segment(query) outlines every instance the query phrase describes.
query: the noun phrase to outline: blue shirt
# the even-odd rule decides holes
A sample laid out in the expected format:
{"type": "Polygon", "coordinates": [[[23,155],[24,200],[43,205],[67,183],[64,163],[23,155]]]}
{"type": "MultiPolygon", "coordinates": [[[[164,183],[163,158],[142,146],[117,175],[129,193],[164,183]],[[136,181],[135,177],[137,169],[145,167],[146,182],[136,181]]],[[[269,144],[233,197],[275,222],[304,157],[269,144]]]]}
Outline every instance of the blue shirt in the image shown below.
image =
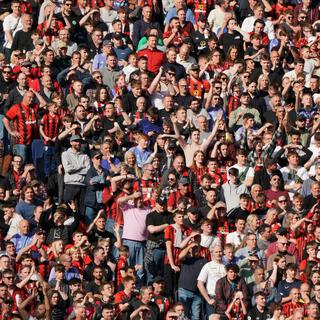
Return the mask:
{"type": "Polygon", "coordinates": [[[29,245],[32,241],[32,236],[30,233],[26,235],[21,235],[20,233],[16,233],[11,239],[12,242],[14,243],[16,250],[17,253],[23,248],[29,245]]]}
{"type": "Polygon", "coordinates": [[[106,56],[103,54],[96,54],[93,60],[93,63],[92,68],[95,69],[100,69],[106,67],[106,56]]]}
{"type": "Polygon", "coordinates": [[[151,153],[151,152],[146,150],[142,150],[140,147],[137,146],[130,148],[129,151],[136,155],[137,164],[139,167],[143,167],[144,163],[145,164],[151,153]]]}
{"type": "MultiPolygon", "coordinates": [[[[170,23],[171,18],[178,16],[177,15],[177,11],[175,7],[169,10],[165,18],[164,23],[165,25],[170,23]]],[[[192,23],[192,24],[196,24],[195,17],[193,13],[190,9],[187,9],[186,16],[186,21],[188,21],[192,23]]]]}
{"type": "Polygon", "coordinates": [[[157,123],[152,123],[148,120],[146,119],[142,119],[144,120],[139,121],[138,126],[142,130],[144,134],[148,134],[150,132],[162,133],[162,127],[159,122],[157,123]]]}

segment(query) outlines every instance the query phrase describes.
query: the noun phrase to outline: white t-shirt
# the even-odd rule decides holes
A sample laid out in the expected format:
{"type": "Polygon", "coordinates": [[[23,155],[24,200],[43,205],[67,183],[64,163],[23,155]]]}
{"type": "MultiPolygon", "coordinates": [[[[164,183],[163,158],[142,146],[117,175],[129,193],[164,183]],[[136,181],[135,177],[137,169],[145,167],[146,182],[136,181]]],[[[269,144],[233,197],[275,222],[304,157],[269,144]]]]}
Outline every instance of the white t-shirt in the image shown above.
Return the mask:
{"type": "MultiPolygon", "coordinates": [[[[242,24],[241,29],[244,31],[249,33],[253,31],[254,29],[254,23],[256,20],[257,19],[253,16],[245,18],[245,19],[242,24]]],[[[269,40],[271,40],[275,38],[275,35],[273,23],[270,20],[264,19],[265,25],[264,32],[267,33],[269,40]]]]}
{"type": "Polygon", "coordinates": [[[215,261],[211,261],[204,265],[197,279],[197,280],[201,281],[206,284],[206,288],[208,295],[213,296],[215,295],[216,282],[218,280],[226,275],[225,266],[221,263],[219,263],[215,261]]]}
{"type": "MultiPolygon", "coordinates": [[[[289,186],[295,184],[295,182],[290,175],[290,169],[289,167],[285,167],[280,169],[281,172],[284,180],[284,184],[289,186]]],[[[309,177],[307,171],[304,167],[299,167],[296,169],[296,175],[303,181],[308,179],[309,177]]],[[[299,192],[300,190],[301,189],[297,190],[288,191],[289,193],[290,199],[292,199],[295,192],[299,192]]]]}
{"type": "MultiPolygon", "coordinates": [[[[22,29],[21,17],[14,17],[13,14],[9,14],[11,15],[6,16],[3,22],[3,28],[4,32],[7,31],[11,31],[12,33],[12,37],[14,37],[14,34],[18,31],[22,29]]],[[[10,45],[7,38],[5,34],[5,40],[4,47],[8,49],[11,49],[11,43],[10,45]]]]}
{"type": "Polygon", "coordinates": [[[237,247],[242,243],[242,239],[243,240],[245,235],[243,234],[239,234],[239,233],[235,231],[233,232],[228,234],[226,238],[226,243],[230,243],[237,247]]]}

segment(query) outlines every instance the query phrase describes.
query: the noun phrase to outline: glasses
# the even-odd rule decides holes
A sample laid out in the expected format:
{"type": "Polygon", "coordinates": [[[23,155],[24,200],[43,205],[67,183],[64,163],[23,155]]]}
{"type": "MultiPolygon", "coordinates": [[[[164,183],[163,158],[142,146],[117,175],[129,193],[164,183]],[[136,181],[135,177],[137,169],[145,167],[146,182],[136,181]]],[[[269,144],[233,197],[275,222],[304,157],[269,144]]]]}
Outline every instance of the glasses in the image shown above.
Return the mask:
{"type": "Polygon", "coordinates": [[[72,3],[65,3],[65,6],[72,6],[72,3]]]}
{"type": "Polygon", "coordinates": [[[279,243],[284,246],[288,246],[290,244],[286,243],[279,243]]]}
{"type": "Polygon", "coordinates": [[[220,86],[216,86],[215,89],[217,90],[221,90],[223,88],[220,86]]]}
{"type": "Polygon", "coordinates": [[[3,74],[11,74],[11,71],[3,71],[3,74]]]}
{"type": "Polygon", "coordinates": [[[7,276],[5,277],[4,278],[11,280],[15,278],[12,276],[7,276]]]}

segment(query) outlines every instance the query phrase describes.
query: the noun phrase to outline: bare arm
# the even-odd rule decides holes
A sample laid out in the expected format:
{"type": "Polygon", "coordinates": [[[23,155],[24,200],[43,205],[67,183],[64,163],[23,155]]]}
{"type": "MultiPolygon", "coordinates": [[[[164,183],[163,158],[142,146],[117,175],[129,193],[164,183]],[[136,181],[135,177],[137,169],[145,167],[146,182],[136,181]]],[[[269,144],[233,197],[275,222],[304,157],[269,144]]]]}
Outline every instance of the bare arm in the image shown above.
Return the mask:
{"type": "Polygon", "coordinates": [[[149,87],[147,90],[147,91],[151,96],[156,90],[160,80],[163,73],[163,69],[162,65],[159,69],[159,71],[156,77],[154,78],[149,87]]]}
{"type": "Polygon", "coordinates": [[[161,232],[165,230],[165,228],[169,225],[167,224],[163,224],[158,226],[151,225],[147,226],[147,228],[148,232],[152,234],[161,232]]]}

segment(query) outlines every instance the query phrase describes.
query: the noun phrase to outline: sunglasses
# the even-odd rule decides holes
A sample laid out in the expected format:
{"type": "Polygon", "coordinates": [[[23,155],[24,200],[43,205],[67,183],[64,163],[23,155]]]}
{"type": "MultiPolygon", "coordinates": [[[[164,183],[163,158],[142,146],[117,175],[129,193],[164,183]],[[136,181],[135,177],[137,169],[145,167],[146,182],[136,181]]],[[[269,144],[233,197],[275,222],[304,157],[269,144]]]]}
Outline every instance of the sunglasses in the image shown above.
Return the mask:
{"type": "Polygon", "coordinates": [[[3,74],[11,74],[11,71],[3,71],[3,74]]]}

